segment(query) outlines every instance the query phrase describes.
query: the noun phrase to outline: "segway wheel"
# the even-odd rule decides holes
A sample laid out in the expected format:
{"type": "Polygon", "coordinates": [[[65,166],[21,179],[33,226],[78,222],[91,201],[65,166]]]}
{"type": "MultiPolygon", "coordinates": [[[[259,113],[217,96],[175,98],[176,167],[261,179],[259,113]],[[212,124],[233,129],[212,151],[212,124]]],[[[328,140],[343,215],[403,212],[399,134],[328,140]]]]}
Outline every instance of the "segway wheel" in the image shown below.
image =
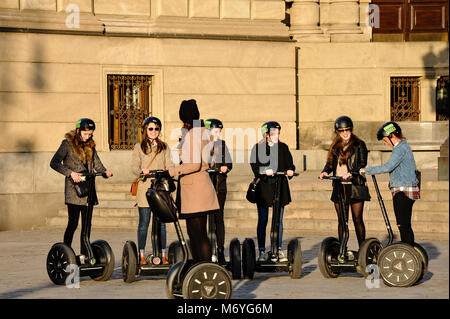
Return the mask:
{"type": "Polygon", "coordinates": [[[169,245],[168,252],[168,256],[169,262],[170,264],[174,264],[182,260],[183,259],[181,247],[180,243],[178,241],[174,241],[169,245]]]}
{"type": "Polygon", "coordinates": [[[231,267],[232,279],[241,279],[242,275],[241,274],[241,250],[240,241],[236,238],[234,238],[230,243],[229,249],[230,255],[230,261],[231,267]]]}
{"type": "Polygon", "coordinates": [[[383,248],[380,252],[377,263],[379,270],[381,276],[386,285],[394,287],[408,287],[416,283],[422,273],[422,263],[418,254],[412,246],[402,243],[397,243],[383,248]]]}
{"type": "Polygon", "coordinates": [[[337,278],[340,274],[340,272],[332,271],[330,264],[334,260],[336,260],[339,253],[340,248],[340,244],[339,240],[333,237],[328,237],[322,241],[321,245],[319,249],[318,260],[319,269],[322,274],[325,278],[337,278]]]}
{"type": "Polygon", "coordinates": [[[416,243],[415,242],[413,247],[416,249],[416,250],[420,257],[422,262],[422,273],[417,281],[417,282],[421,281],[426,274],[428,270],[428,263],[429,259],[428,255],[426,251],[420,244],[416,243]]]}
{"type": "Polygon", "coordinates": [[[175,282],[178,280],[177,279],[178,272],[182,271],[183,263],[182,261],[175,263],[169,270],[167,274],[166,281],[166,294],[169,300],[170,299],[180,299],[182,298],[181,293],[181,289],[177,289],[176,285],[179,283],[175,282]],[[180,290],[178,295],[177,293],[176,295],[176,290],[180,290]]]}
{"type": "Polygon", "coordinates": [[[91,276],[92,279],[98,281],[108,281],[111,276],[114,270],[115,263],[115,259],[114,254],[110,246],[106,241],[102,240],[97,240],[91,244],[94,256],[97,262],[104,265],[103,273],[99,276],[95,277],[91,276]]]}
{"type": "Polygon", "coordinates": [[[51,248],[48,254],[46,263],[48,276],[53,283],[57,285],[65,285],[67,277],[70,275],[70,272],[66,271],[69,265],[77,265],[76,256],[72,248],[67,245],[63,243],[55,243],[51,248]]]}
{"type": "Polygon", "coordinates": [[[183,299],[230,299],[232,294],[232,286],[231,277],[224,267],[210,262],[203,263],[200,263],[195,265],[189,269],[184,278],[182,287],[183,299]]]}
{"type": "Polygon", "coordinates": [[[243,243],[242,248],[242,266],[243,274],[244,278],[249,279],[253,279],[256,266],[256,261],[255,246],[254,241],[250,238],[246,238],[243,243]]]}
{"type": "Polygon", "coordinates": [[[129,283],[134,282],[137,271],[137,266],[138,262],[137,251],[135,243],[131,241],[127,241],[123,247],[122,260],[122,273],[123,281],[129,283]]]}
{"type": "Polygon", "coordinates": [[[302,271],[302,254],[301,247],[300,238],[294,238],[289,242],[288,247],[288,252],[289,270],[289,274],[292,279],[298,279],[301,277],[302,271]]]}
{"type": "Polygon", "coordinates": [[[361,246],[358,253],[358,264],[357,269],[366,279],[369,274],[367,271],[367,266],[371,264],[377,264],[377,261],[379,253],[382,248],[380,241],[376,238],[369,238],[364,241],[361,246]]]}

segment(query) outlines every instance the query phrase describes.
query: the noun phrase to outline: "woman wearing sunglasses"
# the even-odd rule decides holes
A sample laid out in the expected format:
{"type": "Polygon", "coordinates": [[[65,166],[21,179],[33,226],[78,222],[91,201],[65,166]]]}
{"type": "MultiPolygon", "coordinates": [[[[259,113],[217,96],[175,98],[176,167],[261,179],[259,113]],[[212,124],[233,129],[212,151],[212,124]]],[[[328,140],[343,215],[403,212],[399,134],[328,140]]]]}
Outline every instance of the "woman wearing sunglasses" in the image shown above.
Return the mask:
{"type": "MultiPolygon", "coordinates": [[[[132,154],[132,172],[137,177],[143,174],[149,174],[149,170],[162,169],[167,169],[173,165],[170,155],[170,150],[167,144],[160,139],[160,133],[162,126],[161,121],[155,117],[149,117],[143,121],[141,129],[142,136],[141,141],[135,144],[132,154]]],[[[148,264],[144,255],[149,224],[150,223],[151,211],[146,196],[146,192],[151,185],[151,179],[148,179],[144,182],[139,180],[138,187],[136,196],[139,213],[139,222],[137,234],[138,240],[138,246],[140,258],[140,264],[148,264]]],[[[166,252],[166,228],[164,222],[161,225],[161,254],[164,265],[168,263],[166,252]]]]}
{"type": "MultiPolygon", "coordinates": [[[[320,179],[332,173],[335,176],[339,176],[343,177],[345,212],[340,212],[338,201],[337,185],[333,182],[333,190],[331,198],[334,204],[338,217],[338,221],[342,220],[340,217],[343,213],[348,214],[350,206],[352,213],[352,218],[355,228],[358,244],[361,245],[365,239],[365,227],[363,217],[364,201],[369,201],[370,197],[365,177],[359,174],[360,169],[366,166],[368,153],[365,142],[352,133],[353,129],[353,122],[348,116],[342,116],[335,120],[334,128],[336,135],[329,149],[327,158],[327,162],[319,177],[320,179]]],[[[338,227],[339,240],[342,241],[344,225],[339,222],[338,227]]]]}

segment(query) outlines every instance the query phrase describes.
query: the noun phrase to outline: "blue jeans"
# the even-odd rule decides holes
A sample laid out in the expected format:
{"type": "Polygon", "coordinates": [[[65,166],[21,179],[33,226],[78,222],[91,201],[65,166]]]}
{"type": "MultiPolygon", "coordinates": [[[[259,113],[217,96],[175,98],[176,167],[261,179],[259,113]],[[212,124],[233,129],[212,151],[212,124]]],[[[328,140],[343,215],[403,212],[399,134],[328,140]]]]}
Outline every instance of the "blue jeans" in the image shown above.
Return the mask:
{"type": "MultiPolygon", "coordinates": [[[[265,250],[266,229],[268,221],[268,215],[269,207],[263,205],[257,204],[258,216],[257,232],[258,244],[259,250],[265,250]]],[[[284,208],[282,205],[280,215],[280,228],[278,244],[278,248],[281,248],[282,244],[283,224],[283,218],[284,208]]]]}
{"type": "MultiPolygon", "coordinates": [[[[145,250],[149,224],[150,224],[151,210],[149,207],[138,207],[139,215],[139,222],[137,235],[138,239],[138,250],[145,250]]],[[[161,249],[166,249],[166,227],[165,223],[161,223],[161,249]]]]}

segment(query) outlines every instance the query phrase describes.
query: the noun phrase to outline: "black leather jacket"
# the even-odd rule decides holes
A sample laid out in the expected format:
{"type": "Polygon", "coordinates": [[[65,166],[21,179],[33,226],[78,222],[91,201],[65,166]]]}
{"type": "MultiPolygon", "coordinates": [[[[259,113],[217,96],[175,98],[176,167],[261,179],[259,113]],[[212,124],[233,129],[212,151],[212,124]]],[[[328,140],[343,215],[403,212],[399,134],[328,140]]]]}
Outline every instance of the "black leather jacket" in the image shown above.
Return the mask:
{"type": "MultiPolygon", "coordinates": [[[[359,169],[366,167],[368,154],[367,148],[365,142],[361,140],[356,140],[351,148],[351,153],[347,161],[347,166],[349,173],[351,173],[353,177],[351,182],[355,185],[364,185],[366,181],[365,177],[359,174],[359,169]]],[[[328,173],[328,174],[333,173],[335,176],[338,160],[338,154],[335,153],[333,156],[332,166],[329,166],[327,163],[322,171],[328,173]]]]}

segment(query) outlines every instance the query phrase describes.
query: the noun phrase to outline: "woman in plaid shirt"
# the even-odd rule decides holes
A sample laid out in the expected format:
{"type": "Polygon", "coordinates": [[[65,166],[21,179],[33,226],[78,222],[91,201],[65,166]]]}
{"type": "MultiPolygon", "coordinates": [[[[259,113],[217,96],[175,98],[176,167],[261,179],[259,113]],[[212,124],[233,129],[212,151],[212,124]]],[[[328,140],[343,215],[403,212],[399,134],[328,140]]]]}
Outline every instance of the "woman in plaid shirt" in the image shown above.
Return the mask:
{"type": "Polygon", "coordinates": [[[390,179],[389,186],[393,196],[393,202],[394,210],[402,242],[412,245],[414,244],[414,234],[411,226],[412,208],[414,202],[420,198],[419,182],[415,173],[415,162],[412,150],[404,138],[400,126],[394,122],[387,122],[378,130],[377,137],[378,140],[383,140],[386,145],[393,149],[391,156],[384,165],[362,168],[359,173],[378,174],[389,173],[390,179]]]}

